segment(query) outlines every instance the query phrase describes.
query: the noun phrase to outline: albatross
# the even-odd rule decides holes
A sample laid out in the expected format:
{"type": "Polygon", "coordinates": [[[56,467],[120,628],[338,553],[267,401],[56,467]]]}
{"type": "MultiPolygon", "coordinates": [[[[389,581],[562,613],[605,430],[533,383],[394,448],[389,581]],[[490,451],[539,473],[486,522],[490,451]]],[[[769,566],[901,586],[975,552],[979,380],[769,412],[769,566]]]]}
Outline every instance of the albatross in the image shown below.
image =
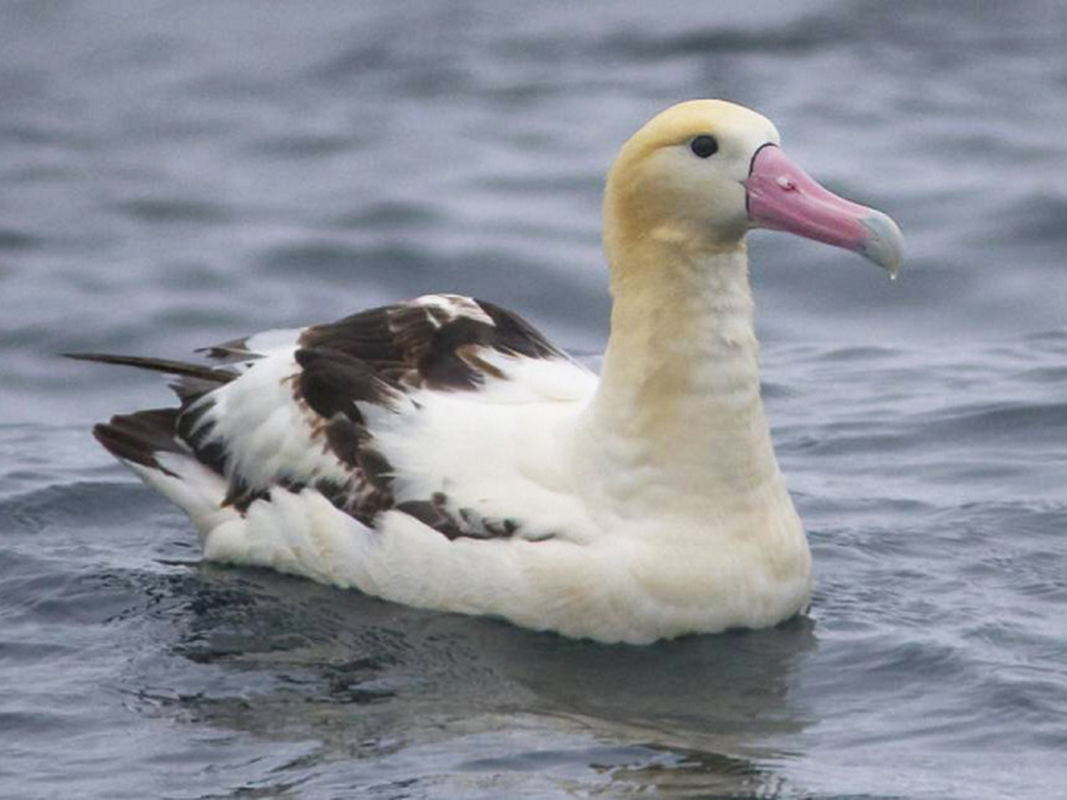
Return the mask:
{"type": "Polygon", "coordinates": [[[828,192],[786,156],[773,123],[751,110],[719,99],[675,104],[649,121],[623,145],[608,175],[603,202],[604,241],[613,300],[610,335],[600,376],[569,357],[518,315],[484,300],[436,293],[291,332],[274,331],[204,349],[206,364],[83,352],[74,358],[143,368],[169,374],[180,405],[119,415],[93,429],[100,443],[151,487],[177,504],[192,520],[209,561],[266,567],[416,607],[504,618],[520,626],[606,642],[644,643],[683,635],[772,626],[807,610],[812,592],[811,557],[805,534],[776,461],[760,394],[759,360],[745,236],[753,228],[780,230],[856,252],[895,275],[903,255],[900,230],[888,216],[828,192]]]}

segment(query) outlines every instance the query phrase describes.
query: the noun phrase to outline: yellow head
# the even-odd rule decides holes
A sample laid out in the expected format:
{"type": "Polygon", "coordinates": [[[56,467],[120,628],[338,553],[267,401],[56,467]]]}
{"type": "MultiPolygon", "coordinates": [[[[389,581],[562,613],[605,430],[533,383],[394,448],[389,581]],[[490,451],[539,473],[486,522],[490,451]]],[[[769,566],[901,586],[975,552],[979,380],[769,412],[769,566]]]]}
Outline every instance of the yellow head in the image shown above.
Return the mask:
{"type": "Polygon", "coordinates": [[[745,232],[756,226],[786,231],[858,252],[893,272],[900,262],[902,238],[894,222],[880,212],[846,201],[823,188],[781,153],[779,132],[767,118],[742,106],[719,100],[693,100],[670,107],[649,121],[624,144],[609,174],[604,200],[605,244],[609,258],[616,267],[628,252],[667,246],[688,255],[741,248],[745,232]]]}

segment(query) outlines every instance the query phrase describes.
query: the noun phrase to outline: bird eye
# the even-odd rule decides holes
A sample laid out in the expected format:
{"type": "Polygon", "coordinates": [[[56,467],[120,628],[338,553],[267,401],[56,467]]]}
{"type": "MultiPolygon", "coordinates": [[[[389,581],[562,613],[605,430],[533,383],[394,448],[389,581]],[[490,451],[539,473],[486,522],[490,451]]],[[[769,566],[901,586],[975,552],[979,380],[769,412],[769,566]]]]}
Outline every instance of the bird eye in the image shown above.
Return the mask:
{"type": "Polygon", "coordinates": [[[707,158],[714,154],[718,151],[718,143],[714,136],[704,134],[696,137],[690,142],[690,148],[695,155],[701,158],[707,158]]]}

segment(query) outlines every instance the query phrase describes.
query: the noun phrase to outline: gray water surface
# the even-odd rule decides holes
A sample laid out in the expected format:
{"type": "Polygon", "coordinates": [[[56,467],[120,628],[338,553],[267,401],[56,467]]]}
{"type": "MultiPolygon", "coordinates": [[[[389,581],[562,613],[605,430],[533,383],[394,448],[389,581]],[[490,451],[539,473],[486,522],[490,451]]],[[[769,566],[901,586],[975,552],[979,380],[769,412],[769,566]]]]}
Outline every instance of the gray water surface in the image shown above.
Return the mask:
{"type": "Polygon", "coordinates": [[[1047,798],[1063,795],[1067,769],[1067,6],[1056,2],[437,3],[68,2],[0,5],[0,797],[287,797],[456,798],[616,796],[651,790],[665,796],[1047,798]],[[416,611],[273,573],[201,563],[194,531],[179,512],[145,489],[91,441],[88,426],[114,412],[169,403],[166,390],[146,375],[58,360],[69,349],[185,357],[193,348],[261,330],[336,318],[360,308],[437,290],[473,294],[518,310],[568,349],[594,355],[605,343],[609,302],[598,238],[600,184],[618,145],[647,118],[676,100],[710,96],[734,98],[774,118],[793,158],[834,189],[893,214],[907,234],[910,261],[897,283],[852,255],[782,235],[756,234],[751,243],[768,401],[781,463],[812,540],[819,586],[810,616],[766,632],[689,638],[645,648],[607,647],[519,630],[500,622],[416,611]]]}

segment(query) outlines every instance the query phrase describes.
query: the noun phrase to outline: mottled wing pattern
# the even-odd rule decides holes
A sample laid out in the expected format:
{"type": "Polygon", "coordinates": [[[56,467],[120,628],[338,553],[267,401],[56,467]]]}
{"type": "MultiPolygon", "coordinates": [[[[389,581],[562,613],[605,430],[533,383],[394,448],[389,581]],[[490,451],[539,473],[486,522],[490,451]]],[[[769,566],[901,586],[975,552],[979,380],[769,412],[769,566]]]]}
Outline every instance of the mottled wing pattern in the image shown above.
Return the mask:
{"type": "Polygon", "coordinates": [[[484,347],[505,354],[533,358],[568,358],[522,318],[491,303],[453,295],[429,295],[407,303],[366,311],[330,324],[315,326],[304,331],[300,339],[301,349],[334,351],[365,364],[375,376],[397,388],[425,388],[441,390],[475,389],[488,377],[503,377],[498,370],[478,355],[484,347]]]}
{"type": "Polygon", "coordinates": [[[224,502],[242,513],[257,499],[269,499],[272,491],[316,489],[336,507],[369,525],[383,511],[394,508],[414,517],[450,538],[514,536],[520,523],[508,518],[488,518],[471,508],[454,507],[443,493],[432,491],[424,498],[396,498],[394,467],[375,442],[375,421],[405,413],[417,415],[427,393],[477,393],[487,385],[509,382],[508,365],[531,360],[553,361],[587,374],[520,317],[490,303],[453,295],[430,295],[404,303],[368,310],[334,322],[291,332],[272,332],[204,349],[205,354],[221,366],[207,367],[147,359],[95,356],[86,358],[155,369],[174,375],[182,407],[119,416],[96,428],[97,438],[115,455],[141,465],[159,468],[154,455],[162,450],[185,452],[227,479],[229,490],[224,502]]]}

